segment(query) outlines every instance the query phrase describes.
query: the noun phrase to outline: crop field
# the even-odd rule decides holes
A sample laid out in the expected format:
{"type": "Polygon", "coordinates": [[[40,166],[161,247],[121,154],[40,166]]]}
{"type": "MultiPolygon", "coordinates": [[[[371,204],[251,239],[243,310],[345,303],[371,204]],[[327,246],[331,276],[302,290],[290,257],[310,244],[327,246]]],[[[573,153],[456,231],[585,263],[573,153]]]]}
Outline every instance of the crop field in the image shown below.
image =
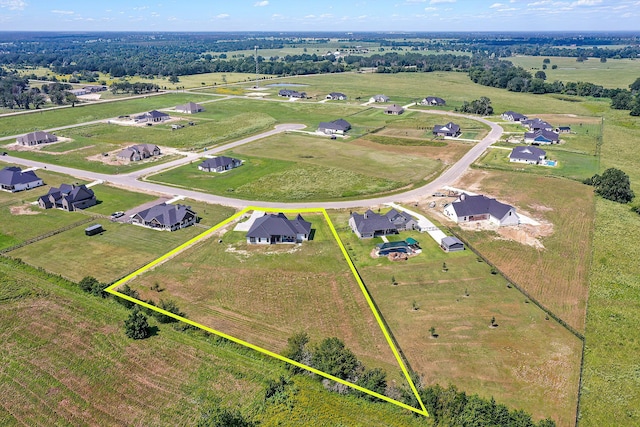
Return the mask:
{"type": "Polygon", "coordinates": [[[455,384],[469,393],[475,393],[532,413],[537,417],[551,417],[561,426],[574,426],[580,364],[581,341],[554,320],[545,320],[545,313],[533,304],[526,304],[524,296],[514,288],[508,288],[504,278],[491,274],[488,264],[477,261],[474,252],[467,251],[445,254],[428,235],[415,232],[404,232],[399,236],[389,236],[390,241],[412,237],[420,242],[422,253],[406,261],[398,262],[371,258],[370,253],[375,244],[383,242],[380,238],[361,240],[346,226],[349,212],[336,212],[331,214],[336,224],[341,224],[340,236],[371,294],[413,369],[421,376],[425,384],[455,384]],[[434,327],[438,338],[430,338],[429,327],[434,327]],[[489,328],[492,316],[499,327],[489,328]]]}
{"type": "Polygon", "coordinates": [[[279,354],[286,346],[287,338],[300,331],[308,332],[312,345],[328,337],[339,337],[367,367],[382,367],[397,386],[404,384],[399,367],[364,297],[322,215],[310,213],[303,216],[312,223],[314,239],[299,245],[250,245],[246,243],[245,232],[226,231],[220,238],[222,242],[211,238],[203,240],[152,270],[134,278],[129,284],[144,300],[173,299],[189,319],[279,354]],[[151,290],[157,282],[162,292],[151,290]]]}
{"type": "Polygon", "coordinates": [[[515,206],[518,210],[539,221],[553,224],[553,232],[549,235],[538,239],[545,249],[522,244],[517,241],[500,239],[494,232],[460,230],[461,234],[480,252],[516,283],[567,323],[579,331],[584,331],[589,272],[593,237],[594,205],[592,188],[577,182],[563,179],[508,172],[497,172],[475,171],[464,176],[456,186],[460,188],[471,188],[515,206]]]}
{"type": "Polygon", "coordinates": [[[539,70],[544,71],[547,77],[547,81],[552,82],[558,80],[565,82],[588,82],[600,85],[606,88],[628,88],[640,74],[640,63],[632,59],[607,59],[606,63],[601,63],[599,58],[591,58],[583,62],[578,62],[572,57],[549,57],[550,61],[546,70],[542,70],[544,56],[515,56],[507,59],[511,62],[524,68],[534,74],[539,70]],[[557,65],[556,70],[552,69],[552,65],[557,65]]]}
{"type": "Polygon", "coordinates": [[[29,114],[0,117],[0,137],[23,134],[34,131],[34,129],[50,129],[68,125],[78,124],[90,121],[106,119],[124,115],[128,115],[156,109],[173,107],[190,101],[197,102],[211,99],[211,96],[185,93],[173,94],[150,95],[146,97],[107,103],[80,105],[74,108],[66,108],[54,110],[45,110],[29,114]]]}
{"type": "Polygon", "coordinates": [[[142,341],[133,341],[126,337],[121,326],[129,311],[112,300],[105,300],[84,294],[72,285],[0,257],[0,276],[4,285],[0,288],[0,336],[2,340],[0,387],[4,396],[0,403],[0,423],[7,426],[30,425],[141,425],[150,426],[195,425],[217,406],[237,408],[244,414],[261,420],[263,426],[275,426],[285,418],[300,426],[321,427],[328,422],[354,426],[389,425],[412,427],[424,425],[424,421],[393,405],[370,403],[354,397],[345,397],[325,391],[318,381],[303,377],[292,377],[298,392],[294,397],[295,409],[291,410],[283,405],[264,404],[264,389],[269,381],[288,374],[283,365],[252,351],[244,350],[223,340],[197,333],[183,333],[150,320],[156,335],[142,341]]]}
{"type": "Polygon", "coordinates": [[[235,156],[245,161],[241,167],[222,174],[200,172],[194,163],[154,175],[149,180],[192,188],[215,194],[226,195],[252,200],[322,200],[367,195],[390,191],[421,182],[441,168],[440,162],[414,152],[410,146],[403,150],[387,151],[378,150],[374,147],[296,133],[281,134],[236,148],[226,155],[235,156]]]}

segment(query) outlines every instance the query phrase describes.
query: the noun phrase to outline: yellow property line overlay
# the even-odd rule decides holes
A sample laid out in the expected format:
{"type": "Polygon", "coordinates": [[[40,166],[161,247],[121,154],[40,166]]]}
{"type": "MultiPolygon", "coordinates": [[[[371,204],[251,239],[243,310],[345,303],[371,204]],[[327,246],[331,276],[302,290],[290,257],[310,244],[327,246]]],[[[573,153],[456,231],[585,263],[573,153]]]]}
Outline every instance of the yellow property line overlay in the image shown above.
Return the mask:
{"type": "Polygon", "coordinates": [[[121,279],[105,289],[106,292],[158,312],[226,339],[233,342],[326,378],[375,397],[403,408],[428,417],[428,413],[420,397],[417,389],[389,333],[364,284],[327,213],[325,208],[302,208],[296,209],[264,208],[249,206],[204,232],[186,242],[169,252],[121,279]],[[255,345],[162,309],[148,303],[118,292],[116,288],[190,247],[197,242],[207,237],[218,229],[228,224],[248,212],[256,210],[277,213],[322,213],[336,241],[360,288],[404,375],[420,406],[420,410],[411,406],[391,398],[329,374],[255,345]]]}

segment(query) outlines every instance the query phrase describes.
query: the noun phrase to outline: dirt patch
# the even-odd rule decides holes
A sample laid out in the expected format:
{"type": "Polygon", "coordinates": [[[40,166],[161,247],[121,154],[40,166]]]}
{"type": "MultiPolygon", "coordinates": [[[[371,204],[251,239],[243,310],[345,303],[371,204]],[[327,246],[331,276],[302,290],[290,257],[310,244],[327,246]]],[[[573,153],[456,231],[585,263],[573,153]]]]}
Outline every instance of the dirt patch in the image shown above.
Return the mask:
{"type": "Polygon", "coordinates": [[[32,206],[30,205],[22,205],[20,206],[14,206],[10,207],[10,213],[13,215],[36,215],[40,214],[40,212],[31,210],[32,206]]]}

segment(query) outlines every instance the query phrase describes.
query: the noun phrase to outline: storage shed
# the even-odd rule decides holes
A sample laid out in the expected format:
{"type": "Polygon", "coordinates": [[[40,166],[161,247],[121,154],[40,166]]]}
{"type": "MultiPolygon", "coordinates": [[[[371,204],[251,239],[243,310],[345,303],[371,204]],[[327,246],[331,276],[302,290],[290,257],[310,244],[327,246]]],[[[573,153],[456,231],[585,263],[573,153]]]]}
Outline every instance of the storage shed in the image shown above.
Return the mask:
{"type": "Polygon", "coordinates": [[[89,236],[93,236],[94,235],[99,234],[105,231],[101,225],[99,224],[95,224],[85,229],[85,235],[89,236]]]}
{"type": "Polygon", "coordinates": [[[460,251],[465,250],[464,243],[457,238],[452,236],[448,236],[443,238],[440,245],[442,249],[446,252],[460,251]]]}

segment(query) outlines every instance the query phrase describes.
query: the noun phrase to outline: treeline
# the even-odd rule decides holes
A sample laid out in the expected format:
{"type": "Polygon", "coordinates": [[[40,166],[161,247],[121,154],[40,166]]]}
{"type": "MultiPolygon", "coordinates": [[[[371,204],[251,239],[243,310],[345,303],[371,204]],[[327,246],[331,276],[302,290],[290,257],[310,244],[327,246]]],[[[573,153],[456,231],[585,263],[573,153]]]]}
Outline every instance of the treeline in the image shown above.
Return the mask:
{"type": "Polygon", "coordinates": [[[11,109],[15,108],[28,110],[33,107],[37,109],[46,103],[46,99],[41,93],[40,89],[36,88],[30,88],[28,79],[13,74],[10,74],[0,77],[0,106],[11,109]]]}
{"type": "Polygon", "coordinates": [[[369,56],[365,56],[351,55],[344,58],[344,62],[353,67],[364,67],[362,68],[375,67],[380,72],[425,71],[423,72],[440,71],[447,71],[466,70],[475,64],[479,64],[478,57],[474,57],[466,55],[455,55],[451,54],[431,55],[409,52],[402,54],[395,52],[390,52],[383,54],[376,54],[369,56]]]}
{"type": "Polygon", "coordinates": [[[153,92],[157,92],[160,90],[160,86],[156,84],[151,83],[139,82],[131,83],[127,81],[117,82],[112,83],[109,87],[110,91],[114,94],[122,93],[139,94],[149,93],[153,92]]]}

